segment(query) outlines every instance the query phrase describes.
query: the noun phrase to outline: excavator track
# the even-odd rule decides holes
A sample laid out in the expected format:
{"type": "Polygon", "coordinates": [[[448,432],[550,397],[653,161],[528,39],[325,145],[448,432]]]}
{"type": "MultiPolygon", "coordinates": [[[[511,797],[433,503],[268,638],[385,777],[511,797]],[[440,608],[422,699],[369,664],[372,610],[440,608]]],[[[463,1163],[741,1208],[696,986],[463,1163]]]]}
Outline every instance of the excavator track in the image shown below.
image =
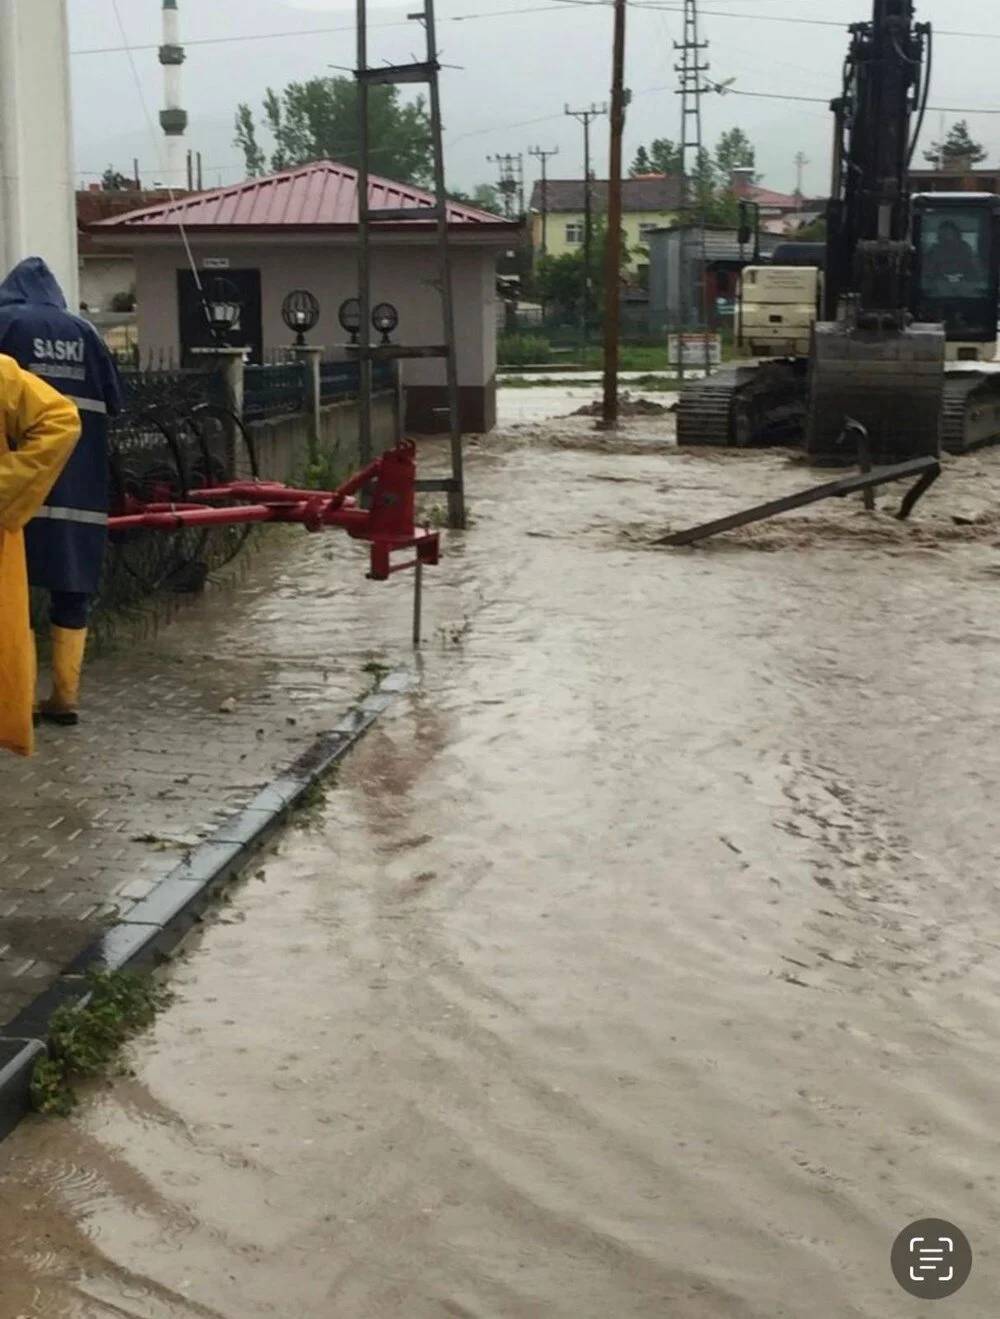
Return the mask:
{"type": "Polygon", "coordinates": [[[677,442],[681,445],[704,446],[728,446],[734,443],[731,420],[733,400],[744,382],[741,378],[745,373],[745,368],[727,367],[702,379],[692,382],[681,391],[677,406],[677,442]]]}
{"type": "Polygon", "coordinates": [[[693,382],[682,390],[677,403],[677,441],[679,445],[731,447],[747,447],[794,444],[802,439],[806,402],[806,364],[804,359],[777,359],[769,362],[724,367],[712,375],[693,382]]]}
{"type": "Polygon", "coordinates": [[[1000,441],[1000,372],[976,371],[947,371],[945,377],[941,438],[942,448],[950,454],[962,454],[1000,441]]]}

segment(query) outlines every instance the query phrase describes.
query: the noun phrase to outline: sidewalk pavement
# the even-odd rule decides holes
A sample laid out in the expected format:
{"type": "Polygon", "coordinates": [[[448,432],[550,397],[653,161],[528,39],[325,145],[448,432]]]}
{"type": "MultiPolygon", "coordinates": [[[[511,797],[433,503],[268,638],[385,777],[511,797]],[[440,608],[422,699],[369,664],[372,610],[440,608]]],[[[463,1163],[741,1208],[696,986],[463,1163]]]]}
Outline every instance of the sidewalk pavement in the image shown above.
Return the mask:
{"type": "Polygon", "coordinates": [[[37,755],[31,760],[0,758],[4,826],[0,838],[0,1027],[28,1005],[104,927],[129,911],[225,817],[241,807],[337,720],[372,680],[364,663],[404,653],[409,633],[412,583],[408,574],[385,585],[365,581],[366,551],[337,533],[315,536],[284,530],[263,534],[245,558],[241,579],[179,606],[175,619],[148,639],[131,641],[88,662],[84,676],[83,721],[78,729],[40,728],[37,755]]]}

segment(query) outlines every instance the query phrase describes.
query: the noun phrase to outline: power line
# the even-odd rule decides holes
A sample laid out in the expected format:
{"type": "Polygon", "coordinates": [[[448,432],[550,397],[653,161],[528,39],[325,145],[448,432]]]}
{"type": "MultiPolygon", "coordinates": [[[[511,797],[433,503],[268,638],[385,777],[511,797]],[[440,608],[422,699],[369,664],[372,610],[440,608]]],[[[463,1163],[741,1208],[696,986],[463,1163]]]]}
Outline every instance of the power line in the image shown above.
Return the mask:
{"type": "MultiPolygon", "coordinates": [[[[458,23],[489,20],[500,17],[544,13],[570,9],[608,9],[611,0],[559,0],[555,3],[511,8],[481,13],[454,15],[438,19],[439,23],[458,23]]],[[[186,40],[185,45],[191,47],[288,39],[354,32],[354,24],[263,33],[241,34],[186,40]]],[[[702,9],[701,14],[714,17],[834,28],[844,32],[849,26],[848,21],[728,10],[702,9]]],[[[139,45],[84,48],[70,52],[75,56],[144,52],[159,50],[159,43],[145,43],[139,45]]],[[[979,40],[1000,40],[1000,33],[941,29],[935,28],[935,36],[979,40]]],[[[628,0],[633,9],[684,14],[683,6],[651,0],[628,0]]],[[[411,27],[408,18],[369,24],[369,28],[411,27]]],[[[757,5],[763,0],[753,0],[757,5]]]]}
{"type": "MultiPolygon", "coordinates": [[[[757,99],[765,99],[793,103],[821,105],[829,110],[832,97],[814,97],[781,93],[769,93],[740,89],[730,85],[724,89],[723,95],[757,99]]],[[[505,132],[518,128],[553,122],[562,118],[562,114],[551,114],[526,120],[502,124],[495,124],[485,128],[467,131],[449,138],[452,145],[472,137],[483,136],[499,132],[505,132]]],[[[937,113],[996,116],[1000,115],[1000,108],[980,107],[933,106],[927,108],[937,113]]],[[[632,91],[633,98],[677,90],[671,85],[659,85],[632,91]]]]}
{"type": "MultiPolygon", "coordinates": [[[[355,24],[337,26],[287,30],[269,33],[237,34],[220,37],[185,39],[185,47],[266,41],[355,32],[355,24]]],[[[604,0],[558,0],[558,3],[505,9],[476,14],[455,15],[437,19],[438,23],[447,22],[456,23],[568,9],[584,4],[590,7],[604,7],[604,0]]],[[[75,56],[159,51],[159,43],[145,43],[138,45],[83,48],[70,52],[75,56]]],[[[411,20],[401,19],[368,24],[369,30],[377,28],[412,27],[411,20]]]]}
{"type": "MultiPolygon", "coordinates": [[[[740,89],[731,86],[724,89],[723,95],[733,95],[757,99],[768,99],[788,102],[820,104],[829,107],[832,98],[802,96],[779,93],[767,93],[740,89]]],[[[972,115],[986,115],[995,116],[1000,115],[1000,108],[939,106],[928,106],[928,110],[941,113],[972,115]]],[[[655,90],[668,90],[666,87],[655,90]]]]}

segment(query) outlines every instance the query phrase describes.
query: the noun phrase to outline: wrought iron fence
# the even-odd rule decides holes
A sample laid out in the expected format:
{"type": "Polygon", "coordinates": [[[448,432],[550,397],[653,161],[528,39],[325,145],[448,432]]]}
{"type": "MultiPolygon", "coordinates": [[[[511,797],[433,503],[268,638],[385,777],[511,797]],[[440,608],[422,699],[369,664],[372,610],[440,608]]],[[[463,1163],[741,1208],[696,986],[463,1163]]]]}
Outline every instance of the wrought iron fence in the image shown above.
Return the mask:
{"type": "Polygon", "coordinates": [[[251,365],[244,367],[244,416],[251,421],[303,411],[308,407],[308,368],[305,362],[294,361],[257,366],[251,365]]]}
{"type": "Polygon", "coordinates": [[[201,402],[229,403],[224,373],[217,369],[185,369],[172,366],[125,366],[119,361],[119,373],[122,384],[124,417],[133,418],[151,408],[165,407],[181,412],[189,410],[201,402]]]}
{"type": "MultiPolygon", "coordinates": [[[[321,362],[321,403],[327,404],[357,397],[359,392],[359,363],[354,360],[337,360],[321,362]]],[[[373,389],[377,391],[395,388],[395,368],[391,362],[374,362],[372,366],[372,377],[373,389]]]]}

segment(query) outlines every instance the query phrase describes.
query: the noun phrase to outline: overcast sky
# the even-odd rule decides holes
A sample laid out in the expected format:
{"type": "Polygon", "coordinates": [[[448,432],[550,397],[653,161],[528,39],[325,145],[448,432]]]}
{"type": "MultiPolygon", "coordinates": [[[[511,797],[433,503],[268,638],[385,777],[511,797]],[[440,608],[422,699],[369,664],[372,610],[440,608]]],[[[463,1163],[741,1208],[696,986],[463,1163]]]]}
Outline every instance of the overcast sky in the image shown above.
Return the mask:
{"type": "MultiPolygon", "coordinates": [[[[552,177],[582,176],[582,129],[562,111],[606,101],[610,76],[611,10],[601,2],[558,5],[556,0],[438,0],[439,38],[446,69],[442,77],[449,183],[464,188],[496,178],[489,154],[525,152],[533,145],[561,150],[549,167],[552,177]]],[[[705,137],[712,143],[728,126],[741,125],[757,145],[759,167],[768,186],[789,191],[796,185],[795,155],[805,153],[804,191],[813,195],[828,191],[830,116],[823,104],[759,98],[737,92],[826,99],[838,93],[848,23],[870,16],[871,0],[702,0],[711,79],[735,80],[732,93],[705,99],[705,137]]],[[[259,104],[265,89],[354,65],[353,2],[341,0],[179,0],[182,34],[189,44],[184,96],[191,117],[188,145],[203,152],[208,184],[242,178],[241,157],[232,144],[232,119],[238,100],[259,104]]],[[[78,170],[90,182],[110,164],[126,172],[137,155],[146,182],[158,173],[158,142],[148,127],[126,54],[81,52],[122,45],[113,0],[70,0],[78,170]]],[[[994,164],[1000,164],[1000,6],[996,0],[918,0],[918,14],[941,30],[937,39],[932,104],[948,110],[930,114],[925,139],[938,136],[942,122],[967,117],[994,164]]],[[[679,0],[638,0],[629,10],[628,81],[634,96],[628,119],[626,154],[655,136],[678,137],[679,113],[672,42],[680,36],[679,0]]],[[[405,20],[410,6],[371,0],[371,62],[407,60],[420,53],[421,30],[405,20]]],[[[130,45],[155,46],[160,38],[160,0],[117,0],[130,45]]],[[[145,101],[155,122],[163,92],[155,48],[134,54],[145,101]]],[[[607,175],[607,121],[598,121],[594,136],[595,170],[607,175]]],[[[526,177],[534,178],[536,163],[525,154],[526,177]]]]}

